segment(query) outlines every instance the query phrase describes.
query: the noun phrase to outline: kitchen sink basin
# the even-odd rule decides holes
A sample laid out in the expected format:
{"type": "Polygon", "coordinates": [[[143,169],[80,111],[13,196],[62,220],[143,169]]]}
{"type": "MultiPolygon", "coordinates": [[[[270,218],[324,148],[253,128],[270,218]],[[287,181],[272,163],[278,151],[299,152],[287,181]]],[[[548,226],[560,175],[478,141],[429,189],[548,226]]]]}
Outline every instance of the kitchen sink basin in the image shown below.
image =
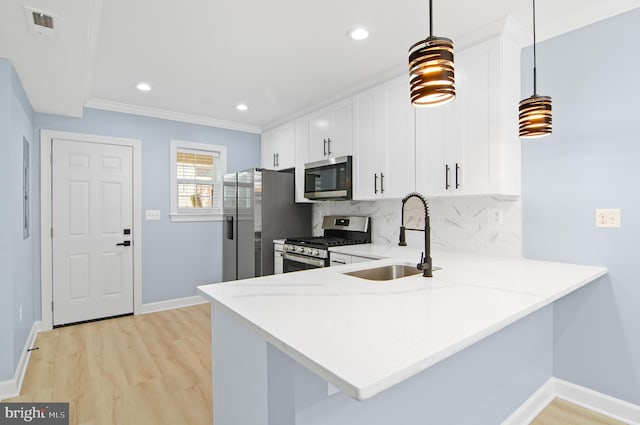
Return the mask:
{"type": "MultiPolygon", "coordinates": [[[[343,274],[368,280],[379,281],[387,281],[419,274],[423,272],[415,267],[417,266],[413,266],[398,264],[390,265],[347,272],[343,273],[343,274]]],[[[441,269],[438,267],[433,267],[433,271],[441,269]]]]}

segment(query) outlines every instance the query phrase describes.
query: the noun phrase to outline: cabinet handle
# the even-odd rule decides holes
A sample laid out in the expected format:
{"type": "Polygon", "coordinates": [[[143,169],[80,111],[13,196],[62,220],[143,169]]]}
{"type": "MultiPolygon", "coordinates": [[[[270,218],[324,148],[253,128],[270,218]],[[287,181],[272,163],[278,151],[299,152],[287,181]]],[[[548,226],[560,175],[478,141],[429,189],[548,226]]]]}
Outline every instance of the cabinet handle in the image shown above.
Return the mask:
{"type": "Polygon", "coordinates": [[[277,153],[275,154],[276,160],[276,167],[279,167],[279,153],[277,153]]]}
{"type": "Polygon", "coordinates": [[[460,186],[459,181],[459,173],[460,167],[458,163],[456,163],[455,174],[455,187],[457,190],[460,186]]]}
{"type": "Polygon", "coordinates": [[[331,155],[332,151],[331,153],[331,142],[332,142],[330,138],[327,139],[328,143],[328,155],[331,155]]]}
{"type": "Polygon", "coordinates": [[[377,194],[378,192],[377,186],[378,176],[377,174],[378,173],[374,174],[374,194],[377,194]]]}
{"type": "Polygon", "coordinates": [[[445,167],[445,188],[447,191],[450,187],[449,180],[450,168],[448,164],[446,164],[445,167]]]}
{"type": "Polygon", "coordinates": [[[380,176],[381,182],[381,193],[384,193],[384,175],[381,171],[380,175],[381,177],[380,176]]]}
{"type": "Polygon", "coordinates": [[[336,260],[331,260],[331,264],[332,263],[344,265],[347,263],[342,261],[336,260]]]}
{"type": "Polygon", "coordinates": [[[324,144],[323,153],[324,151],[324,156],[327,156],[327,139],[323,139],[324,144]]]}
{"type": "Polygon", "coordinates": [[[273,160],[272,160],[274,168],[276,166],[275,153],[271,156],[273,156],[273,160]]]}

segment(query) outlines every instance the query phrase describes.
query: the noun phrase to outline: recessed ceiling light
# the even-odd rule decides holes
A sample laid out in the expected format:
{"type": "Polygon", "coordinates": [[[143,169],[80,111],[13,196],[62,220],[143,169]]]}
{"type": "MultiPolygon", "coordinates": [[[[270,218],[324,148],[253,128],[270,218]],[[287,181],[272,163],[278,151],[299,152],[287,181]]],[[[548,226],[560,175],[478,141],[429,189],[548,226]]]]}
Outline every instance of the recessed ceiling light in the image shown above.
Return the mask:
{"type": "Polygon", "coordinates": [[[151,86],[147,83],[145,82],[141,82],[137,84],[136,87],[139,91],[142,91],[147,92],[152,90],[151,86]]]}
{"type": "Polygon", "coordinates": [[[361,41],[359,40],[364,40],[369,37],[369,32],[365,29],[361,27],[356,27],[358,28],[351,29],[347,34],[348,37],[354,40],[361,41]]]}
{"type": "Polygon", "coordinates": [[[248,106],[245,104],[241,104],[243,103],[236,105],[236,109],[239,111],[246,111],[248,110],[248,106]]]}

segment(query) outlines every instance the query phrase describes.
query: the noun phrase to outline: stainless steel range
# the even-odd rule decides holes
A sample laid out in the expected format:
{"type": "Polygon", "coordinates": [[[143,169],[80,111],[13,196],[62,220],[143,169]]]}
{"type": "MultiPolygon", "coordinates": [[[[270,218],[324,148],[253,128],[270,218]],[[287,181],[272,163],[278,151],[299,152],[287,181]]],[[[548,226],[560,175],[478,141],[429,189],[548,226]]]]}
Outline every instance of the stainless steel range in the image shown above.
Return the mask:
{"type": "Polygon", "coordinates": [[[324,232],[323,236],[314,237],[292,238],[286,239],[284,247],[283,268],[284,273],[329,266],[329,247],[368,243],[371,243],[371,225],[369,217],[357,216],[324,216],[322,228],[324,232]]]}

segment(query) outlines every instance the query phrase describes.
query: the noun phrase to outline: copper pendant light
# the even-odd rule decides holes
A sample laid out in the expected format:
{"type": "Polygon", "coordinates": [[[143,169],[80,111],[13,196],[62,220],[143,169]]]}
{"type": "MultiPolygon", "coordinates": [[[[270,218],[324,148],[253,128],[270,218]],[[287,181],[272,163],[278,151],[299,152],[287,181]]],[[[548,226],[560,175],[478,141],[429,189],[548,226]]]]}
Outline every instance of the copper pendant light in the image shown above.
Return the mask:
{"type": "Polygon", "coordinates": [[[447,38],[433,36],[432,0],[429,0],[429,16],[430,34],[427,38],[416,43],[410,47],[409,52],[410,86],[411,104],[418,107],[438,106],[451,101],[455,98],[454,54],[452,40],[447,38]]]}
{"type": "Polygon", "coordinates": [[[521,100],[519,104],[519,136],[522,138],[534,138],[547,136],[552,133],[552,102],[551,97],[545,96],[541,96],[537,94],[536,58],[536,49],[535,0],[533,0],[533,46],[534,62],[533,73],[534,93],[531,97],[521,100]]]}

